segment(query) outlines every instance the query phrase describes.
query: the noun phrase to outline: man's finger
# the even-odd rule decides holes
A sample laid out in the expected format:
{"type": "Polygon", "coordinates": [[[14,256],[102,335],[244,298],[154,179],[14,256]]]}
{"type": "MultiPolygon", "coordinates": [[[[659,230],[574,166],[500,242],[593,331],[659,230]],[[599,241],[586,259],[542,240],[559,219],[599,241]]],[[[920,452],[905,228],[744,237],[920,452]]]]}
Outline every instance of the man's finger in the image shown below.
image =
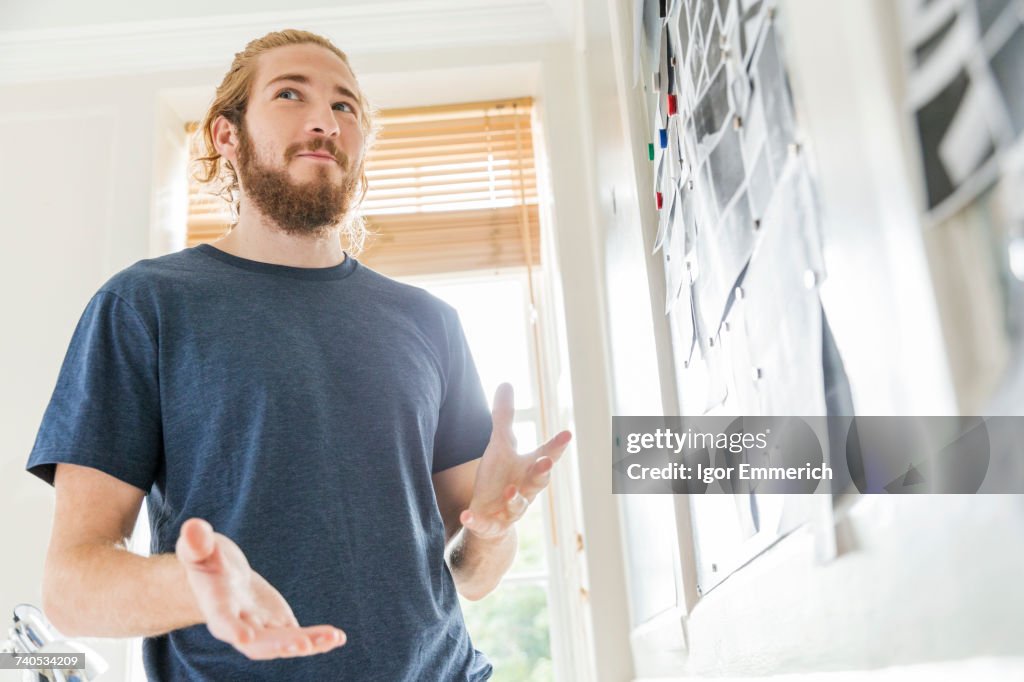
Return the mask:
{"type": "Polygon", "coordinates": [[[515,443],[512,427],[514,416],[514,392],[511,383],[503,382],[497,388],[495,392],[492,413],[493,432],[510,439],[513,444],[515,443]]]}
{"type": "Polygon", "coordinates": [[[294,628],[280,629],[271,629],[267,628],[256,632],[254,639],[239,649],[248,657],[255,660],[267,660],[294,656],[299,655],[312,649],[312,645],[307,636],[298,634],[299,630],[294,628]]]}
{"type": "Polygon", "coordinates": [[[246,611],[240,613],[240,618],[244,621],[255,631],[269,625],[260,615],[246,611]]]}
{"type": "Polygon", "coordinates": [[[515,490],[511,497],[507,498],[506,505],[510,521],[515,521],[524,514],[529,505],[529,501],[519,490],[515,490]]]}
{"type": "Polygon", "coordinates": [[[558,433],[537,449],[538,457],[548,457],[554,462],[558,461],[572,437],[572,433],[566,430],[558,433]]]}
{"type": "Polygon", "coordinates": [[[530,500],[525,497],[517,486],[513,485],[506,486],[504,494],[505,506],[501,514],[504,518],[502,519],[507,526],[516,521],[524,514],[529,505],[530,500]]]}
{"type": "Polygon", "coordinates": [[[264,628],[255,632],[254,640],[240,648],[249,658],[261,660],[302,656],[326,652],[345,643],[347,638],[344,632],[330,625],[319,625],[306,627],[264,628]]]}
{"type": "Polygon", "coordinates": [[[548,457],[539,457],[531,466],[528,470],[524,481],[520,488],[520,492],[531,504],[535,497],[549,484],[554,461],[548,457]]]}
{"type": "Polygon", "coordinates": [[[281,648],[284,657],[307,655],[321,653],[346,643],[346,634],[341,630],[329,625],[317,625],[297,629],[300,634],[296,635],[281,648]]]}
{"type": "Polygon", "coordinates": [[[315,650],[319,652],[326,651],[338,646],[344,645],[347,639],[345,633],[341,630],[327,626],[329,629],[322,632],[318,632],[310,635],[315,650]]]}

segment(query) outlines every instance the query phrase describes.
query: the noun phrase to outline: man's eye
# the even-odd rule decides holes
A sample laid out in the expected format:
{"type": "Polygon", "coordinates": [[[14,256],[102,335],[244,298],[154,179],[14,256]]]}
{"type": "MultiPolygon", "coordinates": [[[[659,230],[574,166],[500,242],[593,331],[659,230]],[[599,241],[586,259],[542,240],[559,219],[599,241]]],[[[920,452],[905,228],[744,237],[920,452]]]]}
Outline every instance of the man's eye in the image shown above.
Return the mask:
{"type": "Polygon", "coordinates": [[[297,98],[297,94],[294,90],[288,89],[284,90],[283,90],[279,93],[278,93],[277,97],[281,97],[282,95],[289,94],[293,95],[297,98]]]}
{"type": "Polygon", "coordinates": [[[338,102],[333,105],[335,109],[352,113],[354,109],[352,105],[346,102],[338,102]],[[346,107],[343,109],[336,109],[339,107],[346,107]]]}

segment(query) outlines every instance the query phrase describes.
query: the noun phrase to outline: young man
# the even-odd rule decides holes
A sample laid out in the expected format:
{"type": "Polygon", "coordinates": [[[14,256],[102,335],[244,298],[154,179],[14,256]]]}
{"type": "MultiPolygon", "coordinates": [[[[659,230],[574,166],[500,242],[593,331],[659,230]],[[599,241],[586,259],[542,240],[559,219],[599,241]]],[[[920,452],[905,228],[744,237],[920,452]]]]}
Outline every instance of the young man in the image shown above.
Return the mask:
{"type": "Polygon", "coordinates": [[[144,659],[150,680],[479,680],[489,678],[492,666],[470,643],[455,592],[477,600],[494,589],[517,550],[514,524],[545,485],[571,434],[563,431],[531,454],[515,453],[512,387],[502,384],[490,412],[455,310],[421,289],[400,284],[364,267],[342,250],[341,235],[358,248],[363,233],[355,212],[365,190],[364,157],[373,133],[372,113],[343,53],[319,35],[287,30],[254,41],[237,55],[203,124],[205,179],[223,177],[236,203],[237,225],[220,241],[134,264],[108,281],[91,300],[74,335],[26,468],[56,488],[56,508],[43,585],[45,611],[68,636],[144,637],[144,659]],[[126,542],[147,493],[153,556],[143,557],[126,552],[126,542]]]}

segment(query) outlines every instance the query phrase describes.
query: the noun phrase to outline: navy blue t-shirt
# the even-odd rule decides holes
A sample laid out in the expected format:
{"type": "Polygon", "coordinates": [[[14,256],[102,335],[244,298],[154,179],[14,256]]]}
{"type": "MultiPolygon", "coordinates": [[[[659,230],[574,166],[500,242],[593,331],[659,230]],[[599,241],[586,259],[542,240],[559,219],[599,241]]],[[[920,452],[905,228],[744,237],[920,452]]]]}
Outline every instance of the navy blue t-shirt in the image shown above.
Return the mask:
{"type": "Polygon", "coordinates": [[[144,640],[144,661],[150,680],[363,680],[400,681],[489,679],[492,666],[470,641],[444,554],[445,533],[430,476],[481,456],[491,435],[491,414],[455,309],[422,289],[395,282],[348,257],[340,265],[324,268],[297,268],[242,259],[205,244],[162,257],[141,261],[112,277],[90,301],[75,331],[27,465],[29,471],[52,484],[56,463],[68,462],[97,468],[147,492],[152,554],[173,552],[183,521],[199,516],[240,546],[250,564],[287,599],[301,625],[331,623],[348,633],[347,644],[324,655],[254,662],[198,625],[144,640]]]}

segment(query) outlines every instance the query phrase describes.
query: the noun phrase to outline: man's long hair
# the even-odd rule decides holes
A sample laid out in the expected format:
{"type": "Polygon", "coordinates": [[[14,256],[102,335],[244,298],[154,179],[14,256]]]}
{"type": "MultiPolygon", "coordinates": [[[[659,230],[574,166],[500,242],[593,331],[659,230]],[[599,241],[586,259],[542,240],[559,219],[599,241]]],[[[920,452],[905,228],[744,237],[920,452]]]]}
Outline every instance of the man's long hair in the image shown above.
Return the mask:
{"type": "MultiPolygon", "coordinates": [[[[249,42],[241,52],[236,53],[230,69],[225,75],[205,116],[193,142],[192,175],[198,182],[212,186],[212,191],[226,200],[231,206],[234,222],[238,220],[240,193],[237,169],[217,151],[213,141],[213,123],[221,115],[238,128],[244,128],[244,118],[259,55],[268,50],[289,45],[312,44],[326,48],[339,57],[351,71],[348,56],[325,37],[293,28],[271,33],[249,42]]],[[[360,189],[341,225],[341,232],[351,253],[358,254],[363,248],[367,232],[365,223],[358,209],[367,192],[368,182],[365,172],[366,151],[371,147],[378,131],[375,119],[375,111],[356,82],[360,113],[360,125],[364,134],[364,154],[356,171],[359,175],[360,189]]]]}

